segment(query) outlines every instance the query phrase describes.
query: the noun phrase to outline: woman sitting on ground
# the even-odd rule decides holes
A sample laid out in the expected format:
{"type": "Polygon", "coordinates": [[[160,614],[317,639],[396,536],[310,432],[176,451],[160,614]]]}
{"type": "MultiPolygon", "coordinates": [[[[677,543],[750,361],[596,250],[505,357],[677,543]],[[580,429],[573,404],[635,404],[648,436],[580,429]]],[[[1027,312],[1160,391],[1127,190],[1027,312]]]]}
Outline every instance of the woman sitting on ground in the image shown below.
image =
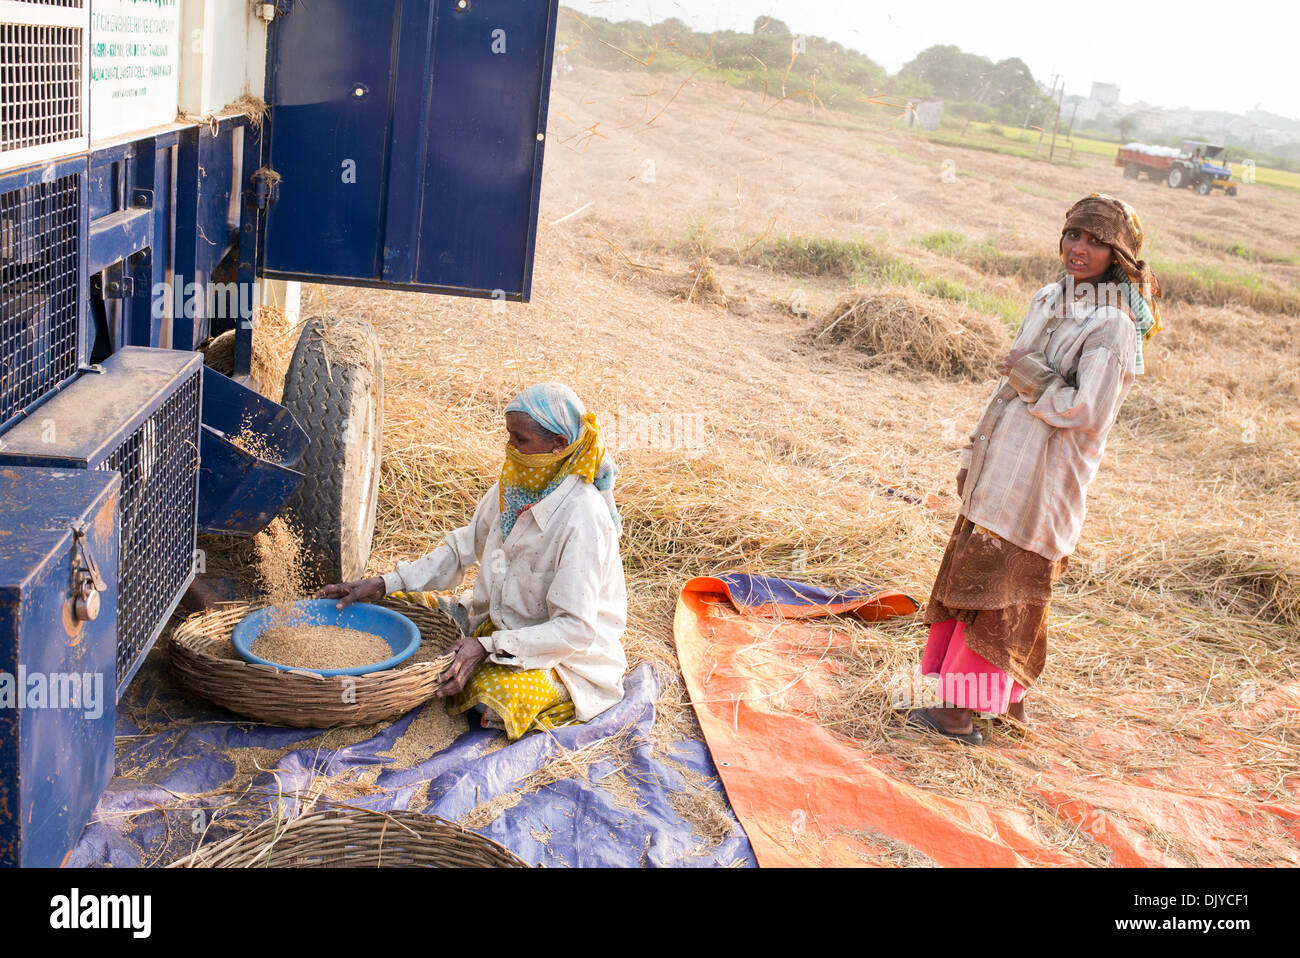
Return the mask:
{"type": "Polygon", "coordinates": [[[942,707],[913,710],[907,723],[974,745],[984,740],[971,722],[975,712],[1006,714],[1026,726],[1025,695],[1044,669],[1047,647],[1046,615],[1053,588],[1078,540],[1085,511],[1085,494],[1101,460],[1107,436],[1136,374],[1142,372],[1141,342],[1159,330],[1159,282],[1140,256],[1143,239],[1139,218],[1125,202],[1094,193],[1069,209],[1058,248],[1067,277],[1037,293],[1010,351],[999,368],[1003,377],[963,452],[956,485],[963,504],[933,587],[925,619],[932,626],[921,664],[922,674],[938,677],[942,707]]]}
{"type": "Polygon", "coordinates": [[[454,590],[471,567],[479,569],[472,593],[437,603],[461,624],[463,635],[454,647],[455,658],[442,675],[437,695],[450,698],[449,713],[480,710],[484,727],[503,727],[512,741],[534,727],[548,728],[592,718],[622,700],[626,659],[620,640],[626,624],[627,600],[618,541],[621,523],[611,495],[616,469],[605,452],[600,426],[569,387],[552,383],[525,388],[506,408],[505,423],[509,438],[501,477],[480,500],[470,524],[449,534],[442,545],[422,558],[400,564],[387,575],[322,588],[317,597],[340,599],[339,605],[377,599],[386,594],[454,590]]]}

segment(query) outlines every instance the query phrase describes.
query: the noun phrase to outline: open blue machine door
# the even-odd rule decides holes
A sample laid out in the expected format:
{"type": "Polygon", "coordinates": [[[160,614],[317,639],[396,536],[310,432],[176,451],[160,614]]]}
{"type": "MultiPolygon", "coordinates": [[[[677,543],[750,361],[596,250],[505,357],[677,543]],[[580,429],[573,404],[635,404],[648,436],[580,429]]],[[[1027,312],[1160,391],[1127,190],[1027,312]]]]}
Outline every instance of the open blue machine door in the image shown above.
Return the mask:
{"type": "Polygon", "coordinates": [[[267,89],[269,135],[261,186],[268,199],[260,269],[264,277],[404,288],[523,301],[529,298],[558,0],[315,0],[310,4],[284,4],[271,29],[267,89]]]}

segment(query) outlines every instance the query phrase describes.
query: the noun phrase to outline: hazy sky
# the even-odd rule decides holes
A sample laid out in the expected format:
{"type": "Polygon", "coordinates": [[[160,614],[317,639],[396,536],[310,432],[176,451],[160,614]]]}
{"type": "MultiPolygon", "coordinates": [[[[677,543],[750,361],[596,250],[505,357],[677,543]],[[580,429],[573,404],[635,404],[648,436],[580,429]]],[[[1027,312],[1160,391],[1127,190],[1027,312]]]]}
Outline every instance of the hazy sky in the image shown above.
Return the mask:
{"type": "Polygon", "coordinates": [[[786,22],[793,32],[826,37],[863,52],[893,74],[920,51],[933,44],[950,44],[994,60],[1020,56],[1043,83],[1062,73],[1068,94],[1087,94],[1093,80],[1118,84],[1122,102],[1144,101],[1167,108],[1216,109],[1239,113],[1256,107],[1300,119],[1300,70],[1297,61],[1300,32],[1300,4],[1292,0],[1248,0],[1242,4],[1157,3],[1147,0],[1082,0],[1072,3],[1019,0],[907,0],[897,4],[836,0],[561,0],[567,7],[613,19],[661,20],[676,16],[697,30],[733,29],[749,32],[757,15],[772,15],[786,22]],[[1208,14],[1216,7],[1224,12],[1215,18],[1208,14]]]}

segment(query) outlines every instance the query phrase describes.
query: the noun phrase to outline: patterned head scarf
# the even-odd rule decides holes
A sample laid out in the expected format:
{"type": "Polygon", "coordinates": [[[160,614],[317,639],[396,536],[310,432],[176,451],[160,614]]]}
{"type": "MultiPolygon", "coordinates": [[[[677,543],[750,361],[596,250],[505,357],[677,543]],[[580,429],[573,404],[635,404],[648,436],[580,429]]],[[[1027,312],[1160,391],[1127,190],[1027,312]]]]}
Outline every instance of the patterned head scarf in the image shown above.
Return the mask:
{"type": "Polygon", "coordinates": [[[606,452],[602,432],[594,414],[587,412],[581,400],[569,387],[558,383],[545,383],[527,387],[508,404],[505,411],[524,413],[543,429],[566,439],[569,445],[555,453],[524,454],[509,444],[499,483],[499,497],[502,539],[507,538],[520,514],[535,505],[556,489],[568,475],[577,475],[595,486],[603,495],[617,530],[621,533],[621,518],[615,505],[612,491],[618,469],[606,452]]]}
{"type": "Polygon", "coordinates": [[[1138,331],[1135,370],[1140,375],[1144,370],[1142,344],[1162,329],[1161,318],[1157,300],[1163,295],[1159,281],[1147,261],[1138,259],[1145,239],[1138,214],[1128,203],[1106,194],[1093,193],[1072,206],[1067,213],[1058,250],[1063,251],[1064,234],[1071,229],[1086,231],[1111,247],[1116,260],[1107,274],[1108,280],[1118,285],[1126,297],[1138,331]]]}

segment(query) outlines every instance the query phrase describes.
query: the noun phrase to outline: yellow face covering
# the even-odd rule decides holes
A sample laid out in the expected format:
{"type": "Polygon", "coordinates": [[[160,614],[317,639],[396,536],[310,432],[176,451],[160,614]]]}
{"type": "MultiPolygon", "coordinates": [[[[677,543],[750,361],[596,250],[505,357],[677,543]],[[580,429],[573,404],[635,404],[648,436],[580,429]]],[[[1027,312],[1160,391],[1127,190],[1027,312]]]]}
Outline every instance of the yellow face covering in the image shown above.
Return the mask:
{"type": "Polygon", "coordinates": [[[569,475],[578,475],[587,483],[593,482],[605,456],[603,436],[594,414],[589,412],[583,418],[583,426],[578,438],[563,449],[553,453],[525,454],[508,444],[499,483],[499,498],[502,538],[506,539],[520,513],[543,499],[569,475]]]}

